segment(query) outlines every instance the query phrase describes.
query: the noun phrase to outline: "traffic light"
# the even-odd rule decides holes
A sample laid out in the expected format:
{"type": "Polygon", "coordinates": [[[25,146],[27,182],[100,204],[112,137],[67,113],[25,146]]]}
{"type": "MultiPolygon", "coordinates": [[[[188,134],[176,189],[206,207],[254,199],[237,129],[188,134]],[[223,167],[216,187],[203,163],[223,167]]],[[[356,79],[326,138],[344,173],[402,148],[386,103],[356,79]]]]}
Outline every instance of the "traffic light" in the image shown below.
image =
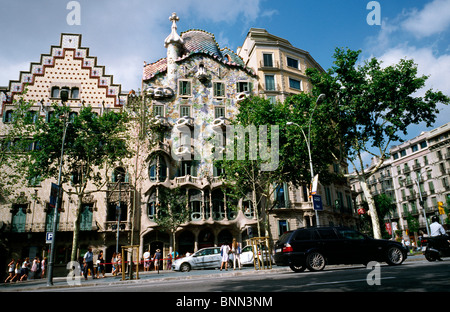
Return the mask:
{"type": "Polygon", "coordinates": [[[440,215],[444,215],[445,213],[444,207],[443,206],[443,202],[441,201],[438,202],[438,207],[439,213],[440,215]]]}

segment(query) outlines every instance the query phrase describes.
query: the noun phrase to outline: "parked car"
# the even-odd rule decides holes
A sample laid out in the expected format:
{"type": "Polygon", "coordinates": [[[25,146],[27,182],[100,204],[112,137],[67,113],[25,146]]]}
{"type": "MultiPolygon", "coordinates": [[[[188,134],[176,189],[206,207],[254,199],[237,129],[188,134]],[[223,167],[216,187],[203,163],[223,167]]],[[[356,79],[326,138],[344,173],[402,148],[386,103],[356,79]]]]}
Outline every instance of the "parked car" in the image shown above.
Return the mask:
{"type": "MultiPolygon", "coordinates": [[[[254,255],[257,254],[260,261],[261,266],[264,262],[267,266],[268,265],[269,253],[266,246],[262,246],[256,249],[257,248],[253,248],[256,251],[252,251],[252,245],[248,245],[242,249],[240,257],[241,263],[243,265],[254,265],[254,255]]],[[[271,262],[273,265],[274,261],[273,255],[270,255],[271,262]]]]}
{"type": "Polygon", "coordinates": [[[327,264],[361,264],[365,265],[371,261],[386,262],[390,265],[399,265],[407,258],[407,251],[402,244],[395,241],[388,240],[374,239],[349,228],[343,227],[311,227],[309,228],[302,228],[284,233],[275,244],[275,263],[279,266],[289,266],[293,271],[298,272],[304,271],[307,267],[310,271],[316,271],[323,270],[327,264]]]}
{"type": "MultiPolygon", "coordinates": [[[[172,264],[172,269],[177,271],[187,272],[194,269],[220,268],[222,259],[220,251],[220,247],[207,247],[199,250],[193,254],[189,256],[177,259],[172,264]]],[[[230,254],[228,263],[228,267],[232,267],[232,254],[230,254]]]]}

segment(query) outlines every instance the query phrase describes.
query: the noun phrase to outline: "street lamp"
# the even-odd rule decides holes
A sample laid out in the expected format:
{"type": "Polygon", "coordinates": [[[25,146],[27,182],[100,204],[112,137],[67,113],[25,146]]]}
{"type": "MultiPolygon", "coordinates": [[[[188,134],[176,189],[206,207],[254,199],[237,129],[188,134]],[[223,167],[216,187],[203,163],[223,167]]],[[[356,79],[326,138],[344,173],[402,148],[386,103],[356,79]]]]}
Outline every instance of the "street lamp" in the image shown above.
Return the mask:
{"type": "MultiPolygon", "coordinates": [[[[57,227],[58,215],[58,211],[60,208],[60,204],[62,191],[62,187],[61,183],[63,161],[65,140],[67,129],[71,121],[65,121],[64,124],[63,138],[62,139],[61,154],[59,170],[58,179],[58,190],[56,198],[56,202],[54,210],[53,223],[53,228],[52,226],[53,233],[49,258],[48,269],[48,275],[47,286],[53,286],[53,272],[55,253],[55,246],[56,246],[55,242],[57,227]]],[[[67,101],[68,97],[68,91],[62,89],[61,94],[61,100],[63,105],[67,101]]]]}
{"type": "MultiPolygon", "coordinates": [[[[307,137],[305,133],[302,126],[301,126],[296,123],[292,122],[288,122],[285,124],[290,125],[295,125],[299,127],[302,132],[303,135],[307,144],[308,153],[309,157],[311,180],[313,180],[315,175],[314,174],[312,158],[311,151],[311,124],[313,115],[318,104],[320,102],[325,98],[325,94],[320,94],[317,99],[309,120],[308,129],[308,135],[307,137]]],[[[319,220],[318,212],[319,211],[315,210],[316,223],[318,227],[320,225],[319,220]]],[[[313,183],[313,181],[310,182],[313,183]]]]}

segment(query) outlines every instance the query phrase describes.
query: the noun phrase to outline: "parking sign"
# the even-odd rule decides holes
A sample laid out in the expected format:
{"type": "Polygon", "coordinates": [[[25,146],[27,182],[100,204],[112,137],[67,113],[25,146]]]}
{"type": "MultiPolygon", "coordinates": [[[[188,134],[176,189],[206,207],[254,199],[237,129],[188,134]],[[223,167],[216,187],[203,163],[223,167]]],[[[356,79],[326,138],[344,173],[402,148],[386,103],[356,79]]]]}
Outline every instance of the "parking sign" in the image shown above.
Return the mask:
{"type": "Polygon", "coordinates": [[[53,232],[46,232],[46,244],[51,244],[51,243],[53,239],[53,232]]]}

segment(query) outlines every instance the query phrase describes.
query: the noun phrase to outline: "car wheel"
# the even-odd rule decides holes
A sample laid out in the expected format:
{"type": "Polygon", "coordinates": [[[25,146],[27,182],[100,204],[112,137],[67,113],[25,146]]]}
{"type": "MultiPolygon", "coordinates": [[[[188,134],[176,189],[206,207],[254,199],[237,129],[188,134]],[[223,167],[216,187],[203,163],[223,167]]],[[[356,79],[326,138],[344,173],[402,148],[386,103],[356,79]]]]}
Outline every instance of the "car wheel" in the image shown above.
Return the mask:
{"type": "Polygon", "coordinates": [[[183,263],[182,265],[181,263],[180,270],[182,272],[189,272],[191,270],[191,266],[187,263],[183,263]]]}
{"type": "Polygon", "coordinates": [[[291,270],[297,273],[302,272],[306,269],[306,266],[304,265],[296,265],[292,264],[289,266],[291,269],[291,270]]]}
{"type": "Polygon", "coordinates": [[[404,254],[400,248],[398,247],[390,247],[387,252],[387,259],[386,261],[388,265],[400,265],[405,259],[404,254]]]}
{"type": "Polygon", "coordinates": [[[425,251],[424,255],[426,259],[430,262],[436,261],[438,259],[432,254],[434,253],[432,253],[427,250],[428,251],[425,251]]]}
{"type": "Polygon", "coordinates": [[[320,271],[324,269],[326,264],[325,257],[319,252],[313,252],[309,254],[308,255],[306,259],[306,267],[311,271],[320,271]]]}

